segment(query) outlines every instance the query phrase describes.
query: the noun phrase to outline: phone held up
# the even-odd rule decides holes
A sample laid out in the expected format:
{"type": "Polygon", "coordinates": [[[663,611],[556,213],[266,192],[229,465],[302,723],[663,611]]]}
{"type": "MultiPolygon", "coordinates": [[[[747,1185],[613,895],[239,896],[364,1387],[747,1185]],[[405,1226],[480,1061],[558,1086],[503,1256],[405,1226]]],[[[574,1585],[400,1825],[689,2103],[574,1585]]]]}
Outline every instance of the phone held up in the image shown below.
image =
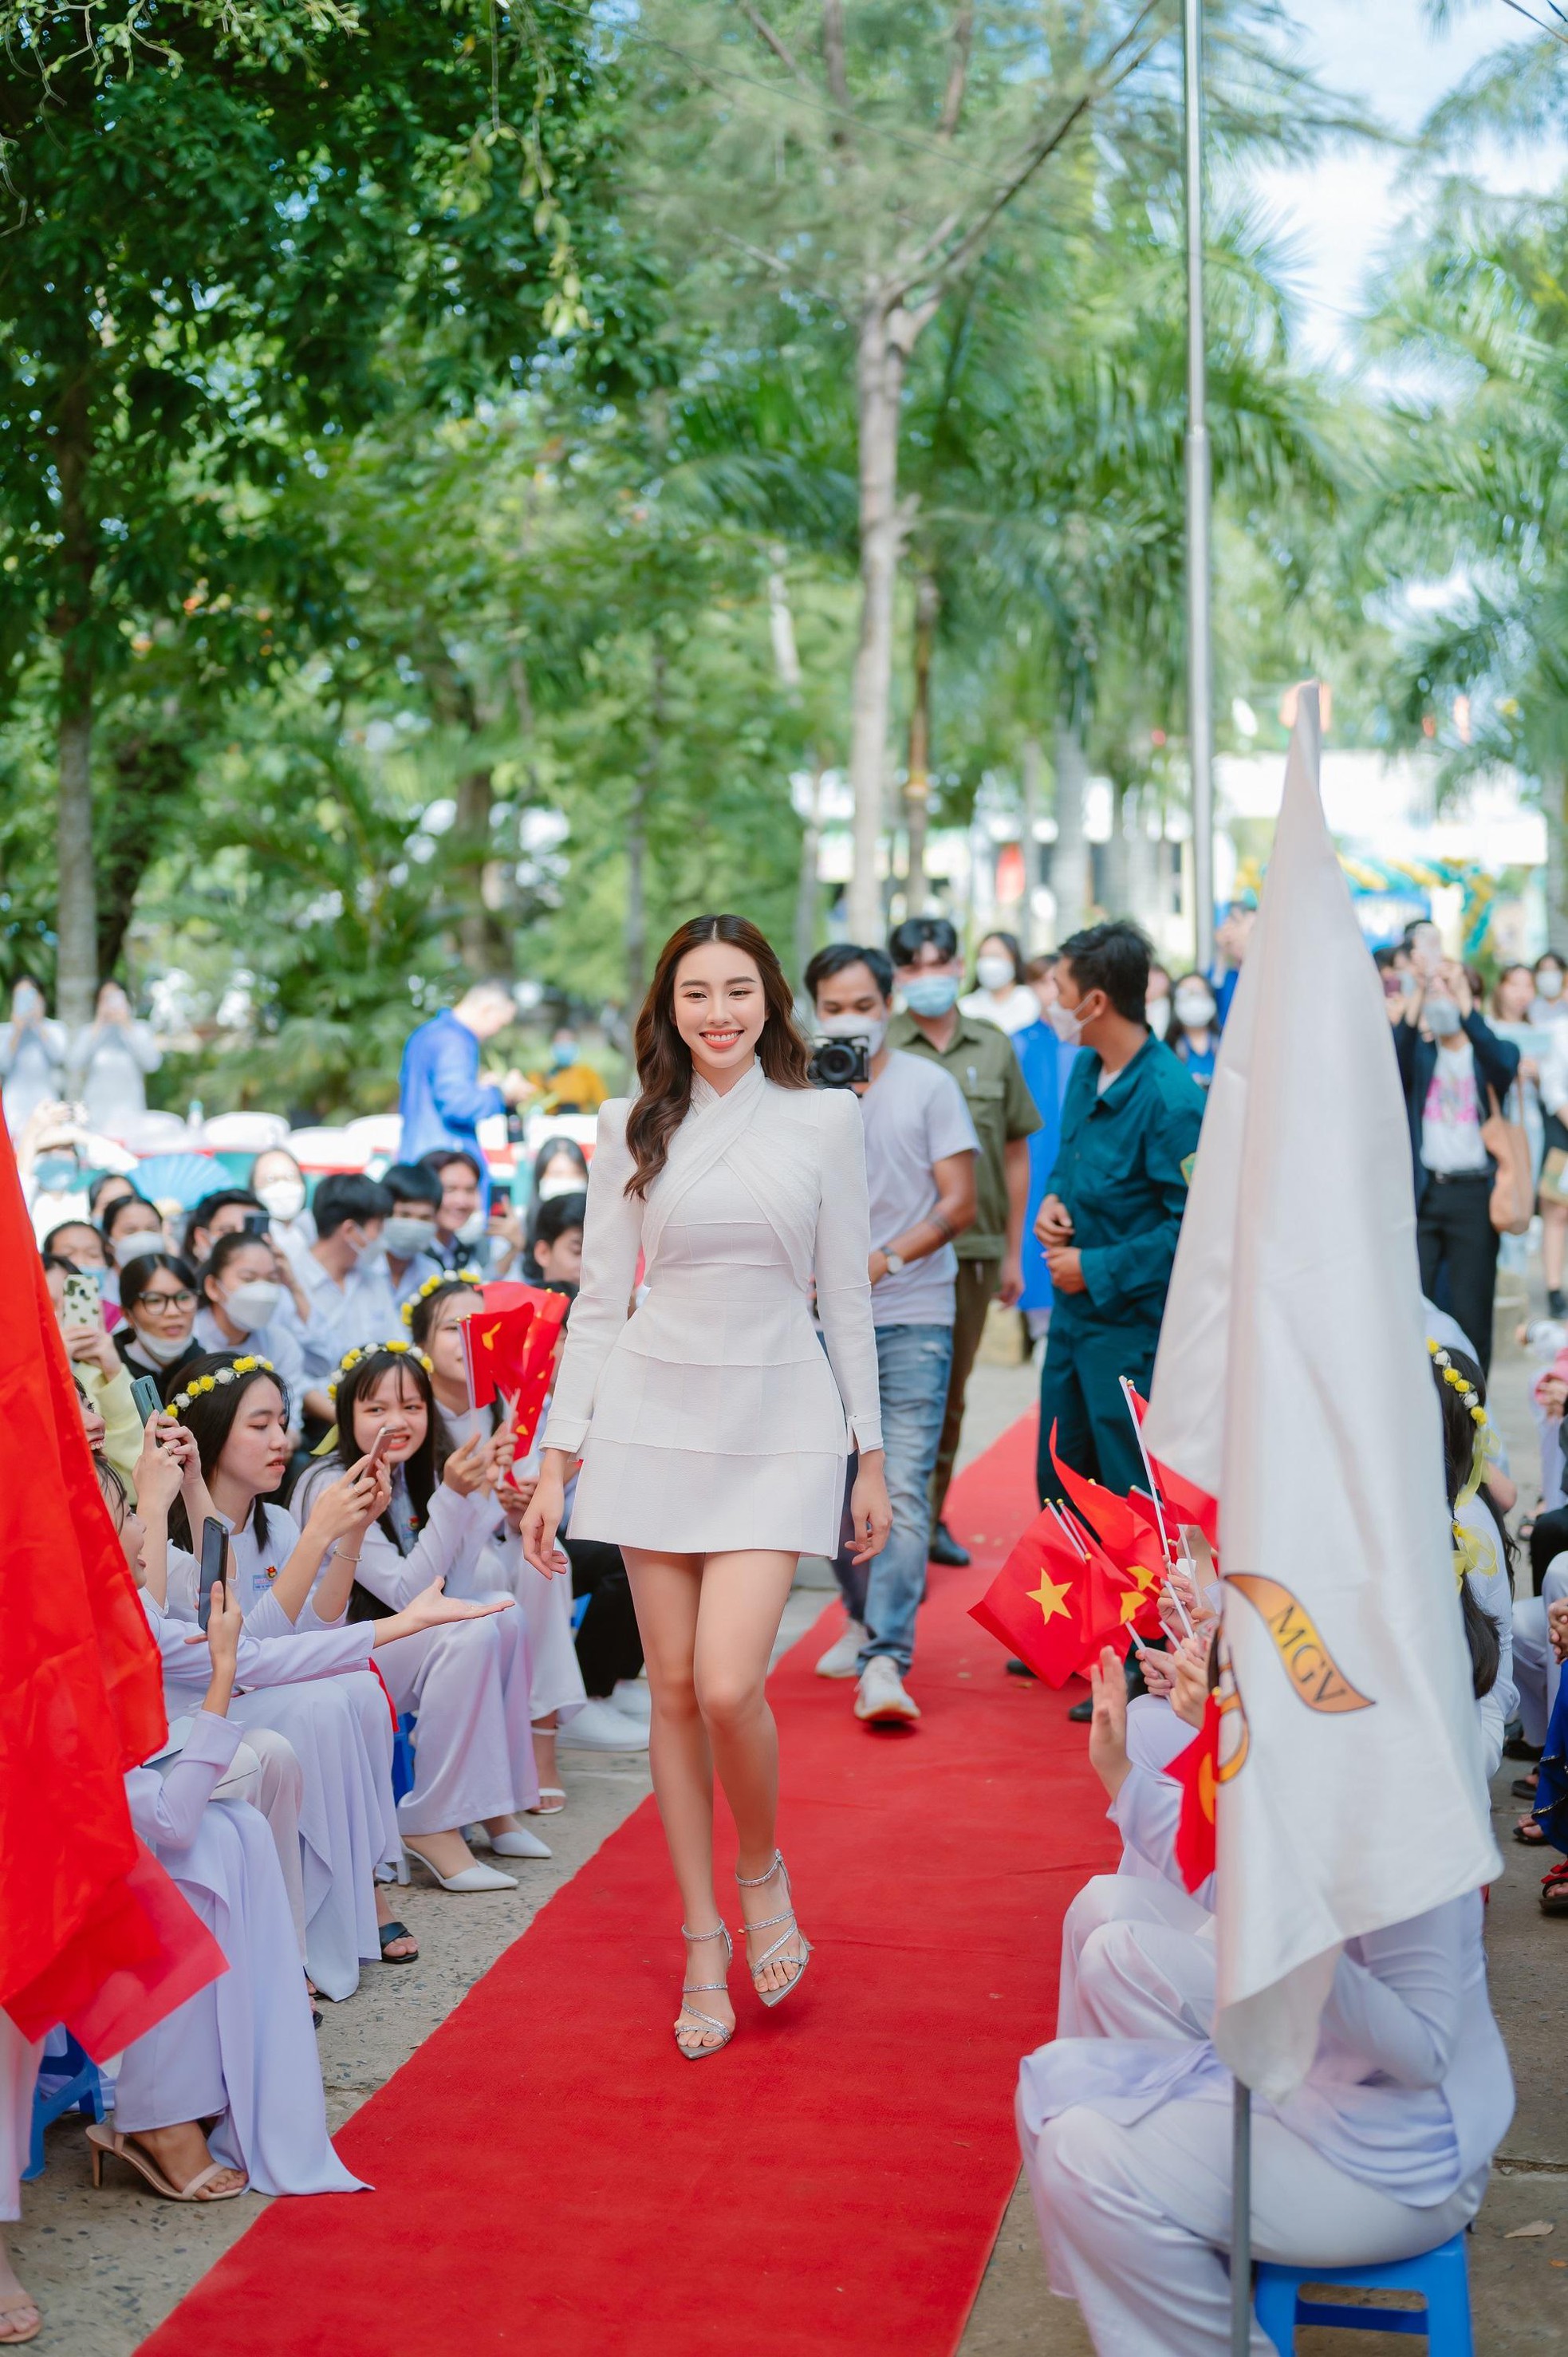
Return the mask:
{"type": "Polygon", "coordinates": [[[223,1523],[215,1518],[209,1517],[203,1522],[198,1601],[198,1622],[203,1633],[208,1630],[211,1611],[213,1588],[223,1580],[228,1533],[223,1523]]]}
{"type": "Polygon", "coordinates": [[[156,1377],[144,1374],[134,1379],[132,1384],[132,1395],[144,1427],[162,1408],[163,1404],[156,1377]]]}
{"type": "Polygon", "coordinates": [[[63,1325],[99,1328],[102,1322],[102,1302],[98,1287],[91,1276],[79,1272],[65,1275],[62,1291],[61,1321],[63,1325]]]}

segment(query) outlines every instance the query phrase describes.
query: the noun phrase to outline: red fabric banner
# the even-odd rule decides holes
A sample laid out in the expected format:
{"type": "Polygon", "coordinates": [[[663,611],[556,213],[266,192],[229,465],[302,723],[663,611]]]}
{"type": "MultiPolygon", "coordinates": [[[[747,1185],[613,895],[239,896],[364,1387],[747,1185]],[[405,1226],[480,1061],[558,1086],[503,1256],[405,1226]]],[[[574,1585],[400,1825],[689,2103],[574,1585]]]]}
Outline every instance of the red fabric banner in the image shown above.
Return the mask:
{"type": "Polygon", "coordinates": [[[1218,1778],[1219,1715],[1216,1695],[1210,1692],[1206,1699],[1202,1724],[1192,1743],[1172,1761],[1166,1772],[1182,1787],[1182,1801],[1175,1853],[1187,1891],[1194,1891],[1215,1871],[1217,1853],[1216,1803],[1218,1778]]]}

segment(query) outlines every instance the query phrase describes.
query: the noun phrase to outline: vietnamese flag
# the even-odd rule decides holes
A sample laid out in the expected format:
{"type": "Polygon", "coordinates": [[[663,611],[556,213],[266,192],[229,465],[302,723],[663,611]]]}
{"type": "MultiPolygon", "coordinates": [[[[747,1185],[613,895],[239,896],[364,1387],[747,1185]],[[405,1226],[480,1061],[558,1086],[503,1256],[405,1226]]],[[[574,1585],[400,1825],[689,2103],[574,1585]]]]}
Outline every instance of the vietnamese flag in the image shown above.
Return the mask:
{"type": "MultiPolygon", "coordinates": [[[[477,1409],[489,1405],[500,1394],[514,1394],[521,1385],[527,1340],[536,1315],[531,1299],[498,1308],[488,1302],[464,1321],[461,1329],[472,1405],[477,1409]]],[[[520,1286],[507,1290],[523,1293],[532,1290],[520,1286]]]]}
{"type": "MultiPolygon", "coordinates": [[[[1211,1549],[1218,1550],[1218,1500],[1149,1454],[1147,1460],[1161,1498],[1176,1523],[1202,1529],[1211,1549]]],[[[1140,1426],[1147,1411],[1148,1404],[1130,1383],[1127,1387],[1140,1426]]]]}
{"type": "Polygon", "coordinates": [[[63,2020],[93,2055],[106,2056],[148,2029],[224,1968],[221,1952],[133,1831],[124,1774],[158,1749],[167,1735],[160,1662],[93,1469],[69,1369],[17,1178],[12,1148],[0,1124],[0,1480],[7,1504],[0,1568],[0,2003],[29,2039],[63,2020]]]}
{"type": "Polygon", "coordinates": [[[971,1616],[1051,1685],[1059,1687],[1079,1670],[1086,1650],[1083,1608],[1088,1566],[1083,1556],[1071,1544],[1048,1507],[1023,1534],[983,1597],[970,1609],[971,1616]]]}
{"type": "Polygon", "coordinates": [[[1069,1499],[1094,1531],[1103,1546],[1116,1558],[1148,1553],[1151,1533],[1156,1563],[1164,1558],[1152,1512],[1145,1512],[1131,1500],[1079,1473],[1066,1464],[1057,1450],[1057,1426],[1053,1423],[1050,1438],[1050,1457],[1069,1499]]]}
{"type": "Polygon", "coordinates": [[[519,1451],[525,1454],[531,1449],[543,1405],[550,1389],[555,1361],[556,1344],[571,1305],[568,1296],[544,1288],[535,1291],[533,1320],[524,1349],[511,1421],[519,1451]]]}
{"type": "Polygon", "coordinates": [[[1093,1533],[1069,1509],[1057,1508],[1055,1513],[1085,1559],[1084,1615],[1086,1636],[1082,1668],[1098,1662],[1101,1650],[1106,1643],[1115,1643],[1123,1652],[1129,1626],[1142,1635],[1163,1633],[1158,1623],[1156,1584],[1152,1574],[1144,1573],[1142,1581],[1126,1572],[1099,1543],[1093,1533]]]}
{"type": "Polygon", "coordinates": [[[1218,1785],[1219,1712],[1217,1695],[1211,1691],[1206,1696],[1203,1719],[1194,1740],[1171,1761],[1165,1772],[1183,1788],[1175,1856],[1187,1890],[1193,1893],[1215,1871],[1217,1859],[1216,1801],[1218,1785]]]}

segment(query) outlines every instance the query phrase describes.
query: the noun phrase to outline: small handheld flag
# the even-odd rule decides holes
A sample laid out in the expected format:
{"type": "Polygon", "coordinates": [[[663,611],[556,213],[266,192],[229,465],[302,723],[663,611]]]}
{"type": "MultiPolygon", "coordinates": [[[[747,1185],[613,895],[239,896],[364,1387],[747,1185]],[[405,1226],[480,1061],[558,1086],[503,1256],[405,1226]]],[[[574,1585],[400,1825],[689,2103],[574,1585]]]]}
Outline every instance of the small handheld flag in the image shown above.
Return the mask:
{"type": "Polygon", "coordinates": [[[489,1304],[464,1321],[461,1331],[472,1405],[476,1409],[489,1405],[500,1394],[514,1394],[521,1386],[527,1340],[536,1313],[532,1302],[492,1311],[489,1304]]]}

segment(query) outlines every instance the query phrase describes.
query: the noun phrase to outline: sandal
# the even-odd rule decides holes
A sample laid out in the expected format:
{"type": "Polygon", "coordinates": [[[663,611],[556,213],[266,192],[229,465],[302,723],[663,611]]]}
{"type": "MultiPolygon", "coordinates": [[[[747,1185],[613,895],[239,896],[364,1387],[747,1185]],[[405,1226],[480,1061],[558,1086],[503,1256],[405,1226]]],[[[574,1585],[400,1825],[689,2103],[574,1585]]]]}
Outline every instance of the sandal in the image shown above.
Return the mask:
{"type": "Polygon", "coordinates": [[[1518,1820],[1513,1829],[1513,1839],[1525,1846],[1548,1846],[1547,1835],[1532,1814],[1518,1820]]]}
{"type": "Polygon", "coordinates": [[[1539,1779],[1536,1772],[1512,1781],[1510,1791],[1513,1796],[1520,1800],[1533,1801],[1537,1794],[1539,1779]]]}
{"type": "Polygon", "coordinates": [[[1568,1857],[1558,1862],[1542,1878],[1540,1898],[1541,1910],[1546,1914],[1568,1916],[1568,1857]]]}
{"type": "Polygon", "coordinates": [[[36,2301],[24,2292],[19,2291],[15,2296],[0,2302],[0,2347],[20,2345],[36,2339],[41,2328],[41,2316],[36,2301]]]}
{"type": "MultiPolygon", "coordinates": [[[[685,1984],[682,1988],[682,2004],[673,2030],[679,2052],[686,2059],[698,2060],[721,2052],[734,2036],[735,2024],[725,2025],[685,2002],[690,1995],[722,1991],[727,1988],[726,1979],[715,1984],[685,1984]],[[716,2043],[688,2045],[682,2042],[683,2037],[703,2038],[708,2031],[720,2032],[716,2043]]],[[[726,1950],[726,1969],[733,1956],[733,1945],[726,1927],[722,1922],[707,1932],[693,1934],[682,1924],[682,1935],[688,1943],[696,1943],[722,1937],[726,1950]]]]}
{"type": "Polygon", "coordinates": [[[746,1935],[783,1925],[789,1926],[756,1962],[747,1961],[756,1988],[757,1975],[776,1960],[790,1971],[790,1976],[781,1987],[756,1991],[762,2004],[771,2008],[782,2001],[798,1985],[804,1973],[811,1953],[811,1945],[796,1923],[789,1877],[780,1853],[776,1849],[770,1867],[760,1877],[748,1878],[736,1875],[739,1889],[758,1888],[769,1883],[776,1875],[782,1875],[786,1911],[775,1917],[744,1924],[746,1935]],[[794,1942],[798,1953],[789,1955],[780,1953],[794,1942]]]}
{"type": "Polygon", "coordinates": [[[541,1785],[539,1803],[530,1809],[527,1813],[549,1814],[559,1813],[566,1804],[567,1795],[564,1788],[553,1785],[541,1785]],[[545,1803],[553,1803],[553,1806],[546,1806],[545,1803]]]}
{"type": "Polygon", "coordinates": [[[183,2188],[176,2188],[162,2173],[150,2155],[126,2136],[99,2123],[88,2127],[86,2136],[92,2152],[92,2180],[95,2190],[102,2190],[103,2158],[110,2154],[119,2158],[141,2175],[155,2192],[170,2201],[191,2203],[208,2203],[237,2198],[249,2190],[248,2179],[237,2186],[219,2191],[208,2190],[216,2178],[231,2172],[227,2164],[214,2162],[197,2173],[183,2188]]]}
{"type": "Polygon", "coordinates": [[[413,1954],[392,1956],[387,1952],[390,1944],[399,1940],[408,1940],[413,1937],[405,1925],[397,1920],[378,1925],[378,1932],[382,1962],[393,1965],[408,1964],[418,1960],[420,1953],[416,1943],[413,1954]]]}

